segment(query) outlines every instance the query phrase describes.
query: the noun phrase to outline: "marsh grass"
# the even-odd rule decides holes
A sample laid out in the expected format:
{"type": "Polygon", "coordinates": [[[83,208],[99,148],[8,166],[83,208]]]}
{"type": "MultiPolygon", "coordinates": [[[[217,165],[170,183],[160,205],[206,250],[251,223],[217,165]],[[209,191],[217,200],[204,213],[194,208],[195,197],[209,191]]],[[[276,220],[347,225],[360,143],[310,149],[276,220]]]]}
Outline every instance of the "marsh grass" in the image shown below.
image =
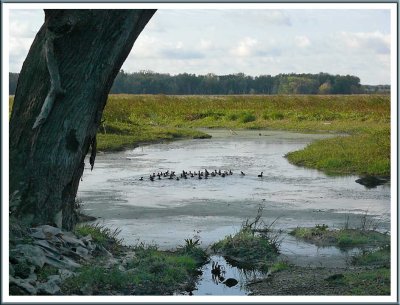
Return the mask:
{"type": "Polygon", "coordinates": [[[319,169],[331,174],[350,174],[355,173],[363,175],[375,175],[386,176],[390,175],[390,130],[387,128],[366,133],[320,140],[314,142],[310,144],[304,149],[297,151],[288,153],[286,156],[290,162],[297,165],[319,169]]]}
{"type": "Polygon", "coordinates": [[[333,132],[351,134],[319,141],[311,144],[303,150],[286,155],[288,159],[293,164],[319,169],[331,174],[347,174],[390,175],[390,97],[377,95],[324,96],[186,96],[144,95],[110,95],[104,114],[105,123],[113,134],[99,135],[99,148],[104,149],[115,149],[143,141],[158,141],[162,139],[195,138],[205,136],[200,134],[194,134],[193,128],[201,127],[239,129],[260,129],[264,128],[308,132],[333,132]],[[171,133],[171,129],[175,129],[176,134],[171,133]]]}
{"type": "Polygon", "coordinates": [[[181,246],[178,246],[176,253],[182,255],[187,255],[195,259],[196,262],[199,266],[207,262],[208,258],[208,255],[206,251],[200,247],[200,240],[195,238],[193,239],[185,239],[185,244],[181,246]]]}
{"type": "MultiPolygon", "coordinates": [[[[331,174],[390,175],[390,96],[386,95],[285,95],[195,96],[137,95],[119,94],[109,95],[98,134],[98,150],[120,150],[144,143],[150,143],[187,138],[205,138],[206,134],[194,129],[199,127],[238,129],[272,129],[305,132],[323,132],[348,134],[348,137],[341,136],[312,143],[303,150],[286,155],[288,159],[293,164],[319,169],[331,174]]],[[[10,96],[10,110],[14,98],[10,96]]]]}
{"type": "Polygon", "coordinates": [[[292,265],[290,264],[286,261],[279,261],[274,263],[270,266],[269,271],[272,273],[274,273],[290,269],[292,265]]]}
{"type": "Polygon", "coordinates": [[[273,233],[272,229],[272,225],[265,225],[261,219],[263,209],[260,207],[255,218],[252,220],[246,220],[242,225],[241,229],[236,234],[227,236],[223,239],[213,244],[211,248],[213,251],[222,255],[236,266],[246,269],[251,269],[256,268],[262,270],[267,270],[279,253],[280,239],[276,236],[279,236],[279,233],[273,233]]]}
{"type": "Polygon", "coordinates": [[[351,287],[349,293],[349,294],[354,295],[390,295],[390,283],[391,279],[390,274],[390,268],[377,268],[379,269],[366,270],[350,273],[344,274],[343,284],[351,287]]]}
{"type": "Polygon", "coordinates": [[[121,230],[119,229],[115,229],[113,230],[107,227],[97,223],[92,225],[87,224],[79,225],[75,227],[74,232],[78,237],[83,237],[89,235],[91,236],[93,241],[97,244],[103,247],[107,250],[114,254],[119,254],[123,249],[123,240],[118,237],[121,230]]]}
{"type": "Polygon", "coordinates": [[[176,291],[181,291],[193,285],[193,280],[198,273],[198,269],[202,263],[197,260],[197,257],[191,254],[198,253],[196,249],[197,245],[191,246],[191,253],[160,251],[156,245],[148,245],[141,243],[128,249],[134,253],[123,267],[116,265],[106,268],[101,260],[97,262],[84,266],[77,271],[77,275],[66,280],[61,287],[64,294],[80,294],[103,295],[123,294],[128,295],[168,295],[172,294],[176,291]]]}
{"type": "Polygon", "coordinates": [[[277,257],[278,251],[265,237],[245,229],[241,229],[237,234],[227,236],[223,239],[212,245],[211,250],[224,256],[236,266],[247,269],[251,269],[255,267],[266,270],[273,260],[277,257]]]}
{"type": "Polygon", "coordinates": [[[335,96],[260,96],[253,95],[237,96],[176,96],[154,95],[110,95],[103,116],[106,124],[118,121],[132,124],[180,127],[210,127],[233,128],[247,128],[249,124],[261,128],[273,128],[291,130],[319,130],[345,132],[367,129],[371,124],[378,126],[382,123],[390,123],[390,98],[386,96],[367,95],[335,96]]]}
{"type": "Polygon", "coordinates": [[[390,244],[386,244],[386,245],[380,247],[376,249],[369,250],[365,250],[360,254],[352,257],[352,264],[359,266],[377,267],[381,267],[390,268],[390,244]]]}
{"type": "Polygon", "coordinates": [[[288,233],[291,235],[309,242],[322,246],[335,246],[343,248],[349,247],[368,246],[380,246],[388,244],[390,241],[390,235],[372,230],[367,230],[346,228],[335,230],[328,229],[328,226],[324,225],[317,225],[311,228],[301,227],[296,228],[288,233]]]}

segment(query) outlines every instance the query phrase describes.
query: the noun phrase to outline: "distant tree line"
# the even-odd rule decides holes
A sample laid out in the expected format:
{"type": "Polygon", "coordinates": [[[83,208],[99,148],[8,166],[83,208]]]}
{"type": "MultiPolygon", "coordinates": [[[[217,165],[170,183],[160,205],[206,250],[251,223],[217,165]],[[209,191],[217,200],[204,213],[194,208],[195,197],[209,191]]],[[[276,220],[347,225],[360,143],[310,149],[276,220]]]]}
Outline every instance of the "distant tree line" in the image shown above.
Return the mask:
{"type": "MultiPolygon", "coordinates": [[[[225,75],[218,75],[212,74],[200,75],[184,73],[176,75],[165,74],[148,71],[143,71],[132,73],[127,73],[121,69],[115,80],[110,93],[143,94],[210,95],[253,94],[350,94],[377,93],[386,93],[390,92],[390,85],[384,85],[375,86],[367,85],[361,85],[359,77],[348,75],[332,75],[327,73],[311,74],[281,74],[274,76],[269,75],[251,76],[241,73],[225,75]]],[[[10,94],[14,94],[18,78],[18,73],[10,73],[10,94]]]]}

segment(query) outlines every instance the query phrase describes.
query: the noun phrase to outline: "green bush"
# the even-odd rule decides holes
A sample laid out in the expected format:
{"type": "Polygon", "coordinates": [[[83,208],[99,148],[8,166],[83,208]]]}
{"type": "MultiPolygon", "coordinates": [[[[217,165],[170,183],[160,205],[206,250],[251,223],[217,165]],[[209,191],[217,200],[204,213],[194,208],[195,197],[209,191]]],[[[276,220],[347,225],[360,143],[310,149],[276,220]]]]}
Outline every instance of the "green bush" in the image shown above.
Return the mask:
{"type": "Polygon", "coordinates": [[[245,123],[252,122],[256,120],[256,116],[254,114],[247,112],[245,112],[240,115],[240,122],[245,123]]]}

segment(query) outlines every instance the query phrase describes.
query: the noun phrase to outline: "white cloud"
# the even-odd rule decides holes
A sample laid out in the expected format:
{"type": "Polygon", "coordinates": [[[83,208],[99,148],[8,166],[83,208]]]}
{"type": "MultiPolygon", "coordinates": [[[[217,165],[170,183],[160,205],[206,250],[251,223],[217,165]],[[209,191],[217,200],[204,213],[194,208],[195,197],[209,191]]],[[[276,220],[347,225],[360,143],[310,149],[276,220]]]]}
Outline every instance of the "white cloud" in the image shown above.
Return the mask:
{"type": "Polygon", "coordinates": [[[350,32],[341,32],[339,36],[342,42],[346,47],[354,50],[358,50],[364,52],[370,52],[372,51],[379,54],[390,54],[390,34],[384,34],[378,31],[373,32],[358,32],[354,33],[350,32]]]}
{"type": "Polygon", "coordinates": [[[244,39],[239,42],[238,46],[232,49],[231,50],[231,54],[235,56],[244,57],[250,56],[255,53],[254,51],[256,46],[258,43],[259,42],[255,39],[250,37],[245,37],[244,39]]]}
{"type": "Polygon", "coordinates": [[[291,26],[292,24],[291,20],[287,13],[283,10],[254,10],[226,10],[223,13],[226,19],[235,24],[237,24],[242,20],[247,20],[246,25],[252,25],[256,24],[264,26],[266,25],[273,26],[291,26]]]}
{"type": "Polygon", "coordinates": [[[206,51],[208,51],[214,49],[214,46],[211,40],[201,39],[199,46],[199,49],[206,51]]]}
{"type": "Polygon", "coordinates": [[[311,45],[310,39],[306,36],[296,36],[295,38],[295,42],[296,46],[300,47],[301,48],[305,48],[311,45]]]}
{"type": "Polygon", "coordinates": [[[21,22],[21,20],[14,20],[10,22],[9,31],[10,29],[10,37],[28,38],[32,38],[37,33],[38,29],[36,28],[32,28],[30,24],[28,23],[21,22]]]}
{"type": "Polygon", "coordinates": [[[9,54],[10,54],[9,58],[10,72],[19,72],[22,66],[22,64],[26,57],[33,42],[33,38],[16,38],[10,37],[9,44],[9,54]]]}

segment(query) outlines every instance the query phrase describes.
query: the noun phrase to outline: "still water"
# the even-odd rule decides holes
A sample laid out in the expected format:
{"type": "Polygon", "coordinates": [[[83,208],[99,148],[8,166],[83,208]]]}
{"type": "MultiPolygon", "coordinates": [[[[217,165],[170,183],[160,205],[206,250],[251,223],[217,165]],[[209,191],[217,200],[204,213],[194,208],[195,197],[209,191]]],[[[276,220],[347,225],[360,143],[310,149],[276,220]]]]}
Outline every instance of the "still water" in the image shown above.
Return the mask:
{"type": "MultiPolygon", "coordinates": [[[[156,243],[162,249],[170,249],[183,244],[185,238],[201,237],[202,246],[206,247],[227,235],[237,232],[245,219],[254,217],[259,206],[264,207],[263,219],[267,224],[275,220],[274,228],[286,232],[298,226],[313,226],[317,224],[326,224],[330,227],[337,228],[343,227],[348,218],[350,225],[358,226],[362,214],[367,213],[379,224],[378,229],[389,230],[390,206],[390,185],[384,185],[369,189],[355,182],[357,176],[331,177],[321,172],[291,165],[284,157],[286,153],[303,148],[310,142],[330,135],[303,134],[277,131],[245,131],[207,130],[212,139],[187,140],[144,146],[118,153],[98,154],[94,168],[91,172],[88,161],[77,196],[83,203],[84,213],[100,218],[96,222],[122,230],[120,235],[127,244],[133,245],[139,242],[156,243]],[[183,171],[203,171],[205,170],[230,170],[234,173],[224,178],[219,176],[201,180],[194,178],[171,180],[164,177],[160,180],[150,181],[149,174],[174,170],[178,175],[183,171]],[[260,171],[264,177],[259,178],[260,171]]],[[[283,233],[282,255],[300,265],[341,266],[349,255],[333,247],[321,248],[300,242],[283,233]]]]}

